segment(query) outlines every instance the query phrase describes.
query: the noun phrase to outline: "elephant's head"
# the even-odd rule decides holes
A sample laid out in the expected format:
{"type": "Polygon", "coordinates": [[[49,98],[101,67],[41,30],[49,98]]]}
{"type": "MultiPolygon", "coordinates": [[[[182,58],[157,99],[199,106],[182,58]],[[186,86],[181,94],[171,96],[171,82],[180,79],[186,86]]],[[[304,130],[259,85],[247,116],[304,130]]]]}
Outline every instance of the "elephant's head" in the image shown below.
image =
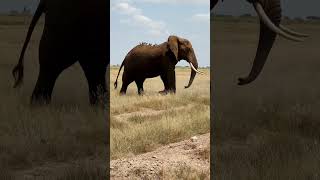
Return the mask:
{"type": "MultiPolygon", "coordinates": [[[[260,19],[260,33],[259,42],[254,61],[252,67],[251,71],[248,76],[243,78],[239,78],[239,85],[243,85],[248,84],[255,80],[261,72],[276,38],[277,34],[287,39],[295,41],[303,41],[302,37],[307,37],[307,35],[295,32],[284,27],[280,25],[281,17],[281,7],[280,0],[246,0],[252,4],[256,11],[260,19]]],[[[211,0],[210,10],[212,10],[218,1],[219,0],[211,0]]]]}
{"type": "Polygon", "coordinates": [[[191,73],[188,85],[184,87],[186,88],[190,87],[195,77],[196,73],[203,73],[196,69],[198,69],[198,64],[196,56],[194,52],[194,50],[191,43],[186,39],[175,36],[169,36],[167,43],[168,44],[168,48],[174,55],[176,62],[177,62],[181,60],[186,60],[189,64],[191,68],[191,73]]]}

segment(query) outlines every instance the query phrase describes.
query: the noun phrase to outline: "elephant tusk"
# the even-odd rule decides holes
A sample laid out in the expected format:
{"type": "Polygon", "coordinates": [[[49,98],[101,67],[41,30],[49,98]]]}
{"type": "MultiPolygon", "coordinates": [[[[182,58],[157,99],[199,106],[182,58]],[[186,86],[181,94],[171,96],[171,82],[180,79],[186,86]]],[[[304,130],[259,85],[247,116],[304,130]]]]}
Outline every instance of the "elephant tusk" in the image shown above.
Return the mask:
{"type": "Polygon", "coordinates": [[[191,62],[189,62],[190,65],[192,69],[196,72],[200,74],[205,74],[203,72],[199,71],[195,68],[191,62]]]}
{"type": "Polygon", "coordinates": [[[299,42],[303,41],[303,39],[296,37],[285,32],[277,27],[269,18],[265,12],[261,4],[256,2],[255,4],[254,2],[254,7],[256,10],[256,11],[260,18],[266,26],[270,28],[270,30],[271,30],[276,33],[285,38],[290,40],[299,42]]]}
{"type": "Polygon", "coordinates": [[[282,25],[279,25],[279,28],[285,32],[294,36],[299,37],[309,37],[309,35],[293,31],[294,30],[289,29],[282,25]]]}

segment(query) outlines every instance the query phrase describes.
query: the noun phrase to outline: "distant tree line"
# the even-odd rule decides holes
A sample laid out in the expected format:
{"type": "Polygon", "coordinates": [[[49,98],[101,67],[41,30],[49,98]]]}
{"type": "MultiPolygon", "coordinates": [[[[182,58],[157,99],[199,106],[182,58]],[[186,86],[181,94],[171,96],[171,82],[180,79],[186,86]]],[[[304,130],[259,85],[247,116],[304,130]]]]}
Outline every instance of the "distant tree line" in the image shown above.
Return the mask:
{"type": "Polygon", "coordinates": [[[311,20],[320,20],[320,17],[318,16],[307,16],[306,19],[311,20]]]}
{"type": "MultiPolygon", "coordinates": [[[[283,16],[282,20],[289,20],[300,21],[300,22],[308,20],[319,21],[320,21],[320,16],[314,16],[298,17],[291,17],[291,18],[288,16],[283,16]]],[[[232,18],[241,17],[245,17],[249,18],[251,17],[255,17],[255,16],[249,13],[247,13],[237,16],[225,14],[215,14],[211,13],[211,16],[220,17],[227,17],[232,18]]]]}
{"type": "Polygon", "coordinates": [[[9,15],[13,16],[26,15],[32,15],[32,13],[31,9],[25,6],[22,10],[18,11],[20,10],[11,10],[9,13],[9,15]]]}

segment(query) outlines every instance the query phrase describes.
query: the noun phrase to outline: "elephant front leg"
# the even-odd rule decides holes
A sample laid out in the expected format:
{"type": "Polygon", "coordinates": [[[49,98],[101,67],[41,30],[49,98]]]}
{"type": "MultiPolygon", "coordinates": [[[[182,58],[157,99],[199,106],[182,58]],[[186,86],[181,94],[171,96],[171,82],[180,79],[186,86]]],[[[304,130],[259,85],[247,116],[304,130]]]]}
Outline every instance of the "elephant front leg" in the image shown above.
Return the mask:
{"type": "Polygon", "coordinates": [[[161,75],[161,78],[164,84],[165,88],[163,91],[159,91],[160,95],[161,94],[176,93],[176,83],[175,70],[171,70],[167,71],[164,75],[161,75]]]}
{"type": "Polygon", "coordinates": [[[176,93],[176,77],[174,69],[173,71],[169,71],[168,75],[168,79],[169,89],[168,88],[169,93],[176,93]]]}
{"type": "Polygon", "coordinates": [[[164,74],[160,75],[161,79],[163,82],[164,86],[164,90],[158,92],[161,94],[167,94],[167,91],[169,88],[167,75],[165,72],[164,74]]]}

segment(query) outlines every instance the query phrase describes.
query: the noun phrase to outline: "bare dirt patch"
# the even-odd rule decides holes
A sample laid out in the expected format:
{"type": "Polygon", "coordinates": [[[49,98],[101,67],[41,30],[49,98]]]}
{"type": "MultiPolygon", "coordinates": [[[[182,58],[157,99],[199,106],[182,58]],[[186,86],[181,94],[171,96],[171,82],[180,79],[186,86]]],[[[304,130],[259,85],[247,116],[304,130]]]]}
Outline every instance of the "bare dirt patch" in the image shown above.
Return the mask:
{"type": "Polygon", "coordinates": [[[166,178],[175,179],[182,178],[189,179],[193,178],[198,179],[209,179],[210,165],[210,159],[209,155],[210,143],[209,145],[210,138],[210,134],[205,134],[181,142],[175,143],[170,144],[157,149],[154,151],[127,158],[123,158],[111,161],[111,178],[114,179],[168,179],[166,178]]]}
{"type": "Polygon", "coordinates": [[[182,106],[174,108],[167,110],[156,110],[149,108],[140,108],[140,110],[138,111],[126,113],[120,114],[113,117],[120,121],[127,121],[129,119],[137,116],[142,117],[147,117],[160,115],[167,112],[171,110],[172,111],[186,110],[195,106],[192,105],[188,105],[186,106],[182,106]]]}

